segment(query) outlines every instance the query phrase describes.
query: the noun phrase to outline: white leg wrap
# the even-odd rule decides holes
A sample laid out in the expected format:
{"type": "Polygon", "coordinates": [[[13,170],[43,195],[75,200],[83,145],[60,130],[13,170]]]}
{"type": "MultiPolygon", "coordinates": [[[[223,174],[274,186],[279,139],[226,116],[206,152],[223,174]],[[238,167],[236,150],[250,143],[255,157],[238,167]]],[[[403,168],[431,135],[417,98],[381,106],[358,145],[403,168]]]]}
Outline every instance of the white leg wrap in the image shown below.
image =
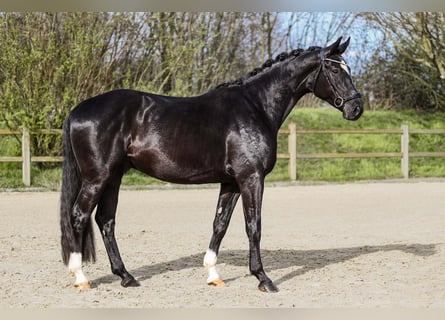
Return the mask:
{"type": "Polygon", "coordinates": [[[82,270],[82,257],[81,253],[77,253],[75,252],[70,254],[69,264],[68,267],[70,272],[75,275],[76,279],[75,281],[75,285],[83,283],[87,283],[88,281],[82,270]]]}
{"type": "Polygon", "coordinates": [[[208,249],[204,258],[203,266],[208,270],[209,277],[208,275],[207,283],[210,283],[218,279],[220,279],[220,277],[216,269],[216,265],[217,259],[216,253],[212,250],[208,249]]]}

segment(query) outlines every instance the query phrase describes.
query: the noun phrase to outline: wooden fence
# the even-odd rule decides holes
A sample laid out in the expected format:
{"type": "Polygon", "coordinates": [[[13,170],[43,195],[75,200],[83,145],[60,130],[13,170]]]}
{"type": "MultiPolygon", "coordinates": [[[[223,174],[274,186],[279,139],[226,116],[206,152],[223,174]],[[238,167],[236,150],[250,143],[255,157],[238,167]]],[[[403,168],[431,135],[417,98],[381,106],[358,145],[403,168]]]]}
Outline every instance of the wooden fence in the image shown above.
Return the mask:
{"type": "Polygon", "coordinates": [[[281,129],[279,133],[284,134],[288,134],[288,154],[278,154],[278,158],[285,159],[289,159],[289,174],[291,180],[297,180],[297,159],[314,159],[337,158],[401,158],[401,170],[402,174],[405,179],[409,179],[409,159],[412,157],[445,157],[445,152],[409,152],[409,134],[445,134],[445,130],[427,129],[409,129],[407,125],[402,125],[400,129],[333,129],[329,130],[311,129],[297,129],[295,123],[290,123],[287,129],[281,129]],[[396,134],[401,136],[401,143],[400,152],[383,152],[361,153],[321,153],[303,154],[297,152],[297,136],[304,134],[396,134]]]}
{"type": "MultiPolygon", "coordinates": [[[[401,158],[401,170],[402,174],[405,179],[409,179],[409,159],[415,157],[445,157],[445,152],[409,152],[409,138],[410,134],[445,134],[445,130],[427,129],[409,129],[407,125],[402,125],[400,129],[333,129],[329,130],[311,129],[297,129],[295,123],[290,123],[287,129],[280,129],[279,134],[288,134],[288,153],[281,153],[276,156],[281,159],[289,159],[289,174],[291,180],[297,180],[297,159],[315,159],[338,158],[401,158]],[[383,152],[361,153],[319,153],[303,154],[297,152],[297,136],[305,134],[395,134],[401,136],[400,152],[383,152]]],[[[32,156],[30,146],[30,134],[62,134],[62,130],[55,129],[30,131],[26,129],[21,131],[0,130],[0,135],[21,135],[22,155],[17,157],[6,156],[0,157],[0,162],[21,162],[23,182],[25,186],[31,186],[31,162],[63,162],[63,157],[32,156]]]]}
{"type": "Polygon", "coordinates": [[[23,129],[22,131],[15,130],[0,130],[0,135],[21,135],[22,137],[21,142],[22,156],[16,157],[6,156],[0,157],[0,162],[22,162],[22,176],[23,182],[25,186],[31,186],[31,162],[62,162],[64,157],[58,156],[59,157],[41,156],[32,156],[31,153],[30,134],[56,134],[61,135],[64,131],[60,129],[48,129],[36,130],[31,132],[27,129],[23,129]]]}

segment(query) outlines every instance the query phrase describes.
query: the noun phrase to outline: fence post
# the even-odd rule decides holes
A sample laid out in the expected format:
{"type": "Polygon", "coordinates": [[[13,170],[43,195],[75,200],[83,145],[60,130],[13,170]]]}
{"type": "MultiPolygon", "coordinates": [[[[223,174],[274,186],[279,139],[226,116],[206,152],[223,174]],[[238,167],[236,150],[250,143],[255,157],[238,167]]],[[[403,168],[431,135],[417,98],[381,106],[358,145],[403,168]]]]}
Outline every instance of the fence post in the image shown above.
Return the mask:
{"type": "Polygon", "coordinates": [[[30,137],[29,130],[25,128],[24,130],[23,128],[22,143],[22,174],[23,182],[25,186],[30,186],[31,184],[31,160],[30,141],[30,137]]]}
{"type": "Polygon", "coordinates": [[[401,142],[401,154],[402,152],[401,166],[402,174],[405,179],[409,179],[409,130],[408,125],[402,125],[401,127],[402,131],[401,142]]]}
{"type": "Polygon", "coordinates": [[[290,157],[289,162],[289,173],[291,181],[295,181],[297,178],[296,157],[297,153],[296,148],[296,124],[294,123],[290,123],[288,127],[289,127],[289,132],[290,130],[288,141],[288,148],[290,157]]]}

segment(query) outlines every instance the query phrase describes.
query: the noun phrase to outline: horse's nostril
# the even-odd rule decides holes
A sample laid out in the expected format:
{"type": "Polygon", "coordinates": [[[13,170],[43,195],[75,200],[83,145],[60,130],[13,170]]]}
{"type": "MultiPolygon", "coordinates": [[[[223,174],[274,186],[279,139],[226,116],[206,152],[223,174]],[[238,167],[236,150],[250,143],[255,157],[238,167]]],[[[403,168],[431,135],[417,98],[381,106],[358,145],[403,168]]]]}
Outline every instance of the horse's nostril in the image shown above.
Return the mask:
{"type": "Polygon", "coordinates": [[[359,115],[361,112],[361,108],[358,104],[354,109],[354,113],[355,115],[359,115]]]}

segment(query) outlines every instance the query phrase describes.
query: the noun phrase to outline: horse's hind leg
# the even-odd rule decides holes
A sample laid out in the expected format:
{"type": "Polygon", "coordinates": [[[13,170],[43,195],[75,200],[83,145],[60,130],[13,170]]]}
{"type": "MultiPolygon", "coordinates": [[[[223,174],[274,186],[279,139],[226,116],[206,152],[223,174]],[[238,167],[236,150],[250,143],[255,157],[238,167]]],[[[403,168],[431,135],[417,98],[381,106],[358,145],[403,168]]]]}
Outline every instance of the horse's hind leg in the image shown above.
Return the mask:
{"type": "Polygon", "coordinates": [[[240,194],[237,186],[222,183],[216,213],[213,224],[213,233],[209,247],[204,258],[204,265],[208,270],[209,275],[207,281],[208,285],[223,286],[224,284],[216,270],[217,256],[221,242],[226,232],[234,209],[240,194]]]}
{"type": "Polygon", "coordinates": [[[88,281],[82,270],[82,261],[95,260],[95,251],[92,227],[90,221],[91,215],[96,205],[103,186],[103,182],[92,183],[84,181],[75,201],[72,212],[71,219],[72,223],[74,240],[69,259],[68,267],[71,273],[76,276],[75,287],[82,289],[89,289],[90,286],[88,281]]]}
{"type": "Polygon", "coordinates": [[[130,273],[126,269],[120,255],[114,232],[116,211],[118,200],[119,189],[122,175],[110,181],[105,188],[100,198],[95,218],[97,224],[100,230],[109,259],[111,267],[112,273],[118,275],[122,279],[121,284],[123,287],[136,286],[140,285],[130,273]]]}

